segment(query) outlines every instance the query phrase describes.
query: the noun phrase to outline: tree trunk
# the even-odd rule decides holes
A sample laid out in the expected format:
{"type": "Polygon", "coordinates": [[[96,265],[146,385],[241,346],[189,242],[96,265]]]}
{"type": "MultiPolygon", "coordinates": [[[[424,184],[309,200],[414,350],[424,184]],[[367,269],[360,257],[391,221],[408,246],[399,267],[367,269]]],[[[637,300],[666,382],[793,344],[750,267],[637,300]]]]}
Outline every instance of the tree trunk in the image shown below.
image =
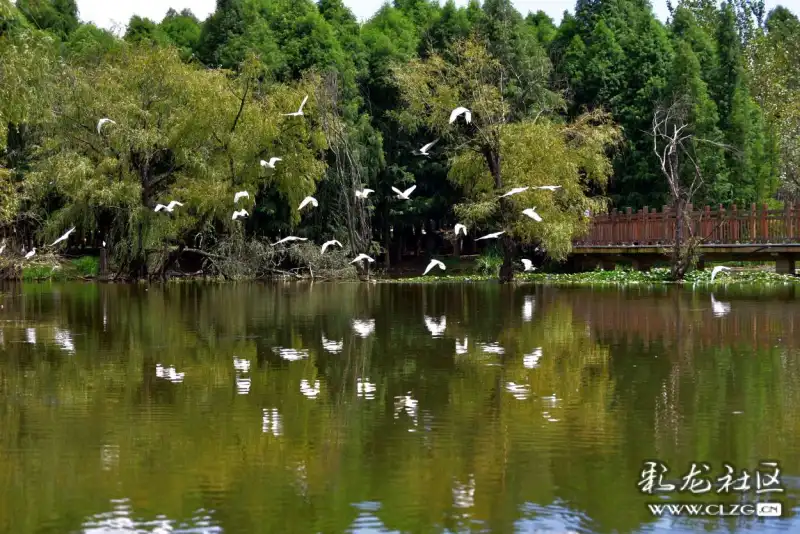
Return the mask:
{"type": "Polygon", "coordinates": [[[501,266],[499,273],[499,282],[502,284],[512,282],[514,278],[513,262],[515,245],[512,239],[506,235],[502,235],[502,243],[503,263],[501,266]]]}

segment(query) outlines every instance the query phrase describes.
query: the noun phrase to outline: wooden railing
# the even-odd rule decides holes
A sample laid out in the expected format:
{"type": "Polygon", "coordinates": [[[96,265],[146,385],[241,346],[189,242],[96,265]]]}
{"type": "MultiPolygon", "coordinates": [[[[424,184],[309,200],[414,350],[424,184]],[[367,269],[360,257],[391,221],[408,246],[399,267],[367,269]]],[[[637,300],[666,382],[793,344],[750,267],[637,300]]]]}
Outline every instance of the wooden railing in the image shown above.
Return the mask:
{"type": "MultiPolygon", "coordinates": [[[[691,217],[685,221],[685,236],[692,235],[703,238],[706,244],[733,244],[800,243],[800,205],[787,204],[784,209],[770,210],[764,204],[760,209],[754,203],[747,209],[739,209],[735,204],[726,209],[720,204],[714,211],[708,206],[700,210],[690,209],[691,217]]],[[[674,242],[676,211],[666,205],[660,212],[653,208],[645,207],[633,213],[629,207],[625,212],[614,210],[610,214],[593,216],[589,232],[586,236],[575,241],[574,245],[580,247],[603,246],[646,246],[669,245],[674,242]]]]}

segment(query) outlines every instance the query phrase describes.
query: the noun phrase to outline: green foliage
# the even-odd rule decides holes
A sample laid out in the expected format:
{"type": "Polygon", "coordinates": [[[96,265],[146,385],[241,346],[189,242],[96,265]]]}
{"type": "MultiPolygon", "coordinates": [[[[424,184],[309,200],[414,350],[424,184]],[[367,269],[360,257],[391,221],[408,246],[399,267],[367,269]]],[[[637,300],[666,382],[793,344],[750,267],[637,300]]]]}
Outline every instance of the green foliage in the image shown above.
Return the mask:
{"type": "Polygon", "coordinates": [[[493,277],[498,276],[503,260],[502,254],[496,249],[492,248],[485,252],[476,259],[475,266],[476,271],[480,274],[493,277]]]}

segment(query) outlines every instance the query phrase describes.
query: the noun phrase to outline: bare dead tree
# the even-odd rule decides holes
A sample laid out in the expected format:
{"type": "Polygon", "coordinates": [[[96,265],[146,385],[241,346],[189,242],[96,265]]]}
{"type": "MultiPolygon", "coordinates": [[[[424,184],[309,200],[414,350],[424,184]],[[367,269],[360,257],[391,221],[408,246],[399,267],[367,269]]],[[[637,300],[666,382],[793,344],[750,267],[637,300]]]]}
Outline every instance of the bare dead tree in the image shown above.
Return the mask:
{"type": "Polygon", "coordinates": [[[676,214],[673,245],[671,255],[671,274],[673,279],[680,280],[697,263],[697,250],[704,238],[696,236],[690,210],[694,198],[704,184],[701,169],[695,157],[694,146],[698,139],[693,135],[689,117],[689,106],[687,100],[678,98],[667,106],[661,106],[655,111],[652,123],[653,150],[660,163],[661,170],[667,181],[673,208],[676,214]]]}
{"type": "Polygon", "coordinates": [[[367,186],[366,166],[362,161],[362,154],[353,142],[342,109],[342,95],[337,72],[329,72],[323,78],[321,83],[316,89],[316,101],[320,111],[320,122],[328,143],[328,148],[332,157],[328,171],[334,191],[332,199],[334,208],[330,212],[334,225],[346,229],[351,249],[354,253],[369,252],[372,234],[371,221],[366,207],[367,202],[356,197],[354,192],[367,186]]]}

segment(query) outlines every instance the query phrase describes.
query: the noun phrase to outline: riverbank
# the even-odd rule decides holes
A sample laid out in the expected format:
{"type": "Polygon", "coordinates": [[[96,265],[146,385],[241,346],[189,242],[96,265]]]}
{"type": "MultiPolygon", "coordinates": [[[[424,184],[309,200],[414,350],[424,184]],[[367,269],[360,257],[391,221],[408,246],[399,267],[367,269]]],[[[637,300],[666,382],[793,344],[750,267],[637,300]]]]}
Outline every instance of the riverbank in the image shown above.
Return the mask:
{"type": "MultiPolygon", "coordinates": [[[[639,271],[618,266],[616,270],[600,270],[578,273],[536,272],[529,273],[519,272],[515,274],[515,283],[535,283],[551,285],[575,286],[682,285],[711,284],[711,269],[690,272],[682,282],[669,281],[669,268],[655,268],[648,271],[639,271]]],[[[114,280],[110,277],[99,274],[99,259],[89,256],[67,260],[54,256],[41,256],[27,265],[0,261],[0,279],[32,282],[51,281],[112,281],[129,282],[129,280],[114,280]]],[[[418,275],[423,270],[417,262],[408,262],[386,270],[377,269],[372,271],[369,278],[370,282],[396,284],[466,283],[496,281],[497,275],[482,267],[472,257],[459,260],[450,259],[446,273],[437,269],[426,276],[418,275]]],[[[725,271],[717,275],[712,285],[775,285],[800,284],[800,277],[776,273],[764,267],[732,267],[731,271],[725,271]]],[[[168,281],[222,281],[222,277],[197,274],[177,273],[168,277],[168,281]]],[[[319,279],[301,271],[290,278],[301,280],[319,279]]]]}

